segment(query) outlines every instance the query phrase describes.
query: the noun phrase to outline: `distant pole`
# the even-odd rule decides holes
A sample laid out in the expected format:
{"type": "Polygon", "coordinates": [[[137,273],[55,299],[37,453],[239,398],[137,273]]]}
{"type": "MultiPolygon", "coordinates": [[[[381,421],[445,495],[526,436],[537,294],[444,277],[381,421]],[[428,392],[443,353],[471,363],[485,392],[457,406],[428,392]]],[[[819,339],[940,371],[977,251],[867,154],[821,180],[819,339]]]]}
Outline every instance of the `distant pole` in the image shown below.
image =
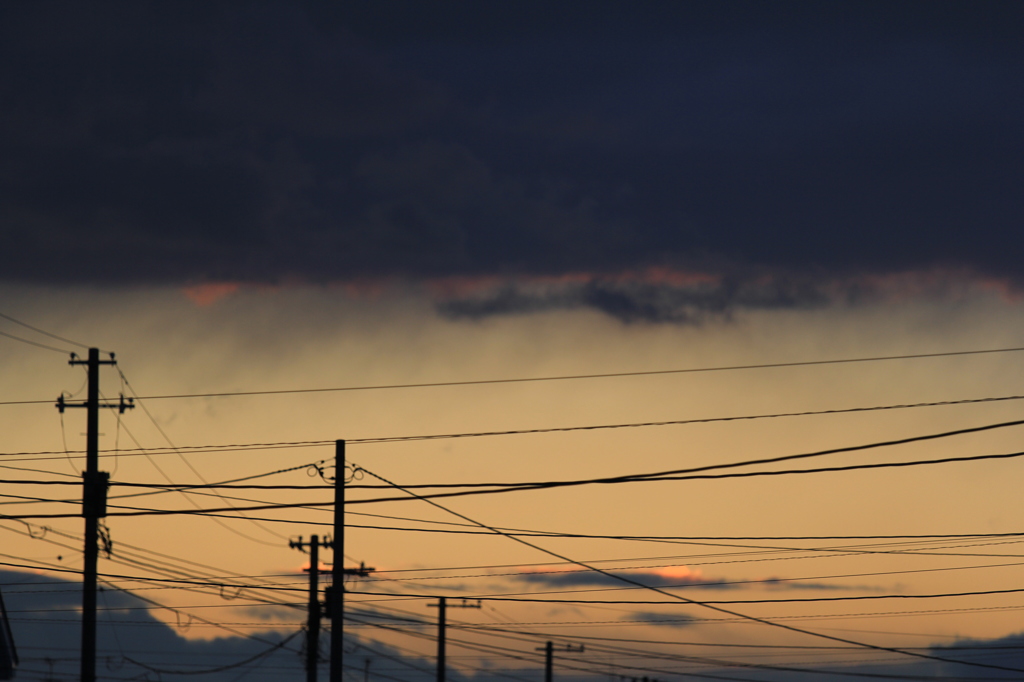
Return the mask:
{"type": "Polygon", "coordinates": [[[314,534],[310,539],[309,597],[308,606],[307,637],[307,682],[317,682],[317,669],[319,654],[320,604],[318,588],[319,546],[319,537],[314,534]]]}
{"type": "Polygon", "coordinates": [[[307,682],[317,682],[317,669],[319,654],[320,604],[318,587],[319,547],[319,537],[314,534],[310,540],[309,596],[308,609],[307,638],[307,682]]]}
{"type": "MultiPolygon", "coordinates": [[[[439,609],[438,622],[437,670],[436,675],[437,682],[445,682],[446,676],[446,621],[447,601],[445,597],[438,597],[438,603],[427,605],[439,609]]],[[[473,603],[463,599],[461,603],[454,604],[451,606],[461,608],[481,608],[480,602],[473,603]]]]}
{"type": "Polygon", "coordinates": [[[87,400],[83,403],[65,403],[63,394],[58,397],[57,406],[61,414],[68,407],[87,408],[86,470],[83,474],[83,492],[82,515],[85,519],[84,544],[80,678],[81,682],[96,682],[96,598],[99,550],[97,539],[99,530],[99,520],[106,516],[106,500],[109,483],[109,473],[99,471],[99,407],[117,407],[121,413],[134,406],[122,396],[117,404],[101,404],[99,398],[99,365],[115,365],[114,353],[110,353],[110,360],[99,360],[99,348],[89,348],[87,360],[80,360],[76,354],[71,354],[70,365],[87,365],[87,400]]]}
{"type": "Polygon", "coordinates": [[[446,678],[446,598],[440,596],[438,606],[438,633],[437,656],[437,663],[436,682],[445,682],[446,678]]]}
{"type": "Polygon", "coordinates": [[[328,541],[321,542],[318,535],[312,535],[308,543],[304,543],[301,535],[297,541],[289,541],[289,547],[305,551],[308,546],[310,557],[308,610],[307,625],[306,662],[307,682],[317,682],[319,657],[319,640],[321,616],[321,604],[319,600],[319,588],[318,583],[319,569],[319,549],[321,545],[326,547],[331,545],[328,541]]]}
{"type": "Polygon", "coordinates": [[[332,618],[330,658],[330,682],[342,682],[343,659],[344,607],[344,554],[345,492],[344,488],[345,472],[345,440],[336,440],[334,502],[334,525],[332,542],[334,557],[332,568],[332,589],[330,593],[332,618]]]}
{"type": "MultiPolygon", "coordinates": [[[[553,660],[554,646],[552,641],[547,641],[544,647],[535,648],[536,651],[543,651],[545,654],[545,682],[553,682],[553,660]]],[[[582,644],[577,648],[569,644],[559,651],[572,652],[583,652],[585,647],[582,644]]]]}

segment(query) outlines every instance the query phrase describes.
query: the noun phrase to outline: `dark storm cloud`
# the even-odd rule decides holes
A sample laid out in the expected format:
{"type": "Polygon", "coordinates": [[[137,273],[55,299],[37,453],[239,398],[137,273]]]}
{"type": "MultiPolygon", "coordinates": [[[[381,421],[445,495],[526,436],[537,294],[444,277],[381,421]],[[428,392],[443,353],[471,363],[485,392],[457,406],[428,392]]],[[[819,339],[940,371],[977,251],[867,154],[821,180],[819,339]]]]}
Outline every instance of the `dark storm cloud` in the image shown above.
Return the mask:
{"type": "Polygon", "coordinates": [[[684,614],[670,614],[655,612],[637,612],[630,615],[628,620],[636,622],[642,622],[654,625],[675,628],[683,628],[692,626],[695,618],[684,614]]]}
{"type": "Polygon", "coordinates": [[[1024,88],[1024,11],[1019,4],[951,2],[794,3],[782,6],[728,1],[665,5],[542,3],[424,6],[418,4],[70,2],[7,3],[0,10],[0,275],[7,282],[76,283],[318,282],[501,276],[507,288],[443,301],[443,311],[455,317],[590,306],[627,320],[694,321],[734,309],[813,306],[832,300],[830,279],[940,268],[1021,281],[1019,225],[1024,217],[1024,88]],[[663,282],[609,283],[608,277],[655,266],[722,277],[716,290],[696,290],[663,282]],[[591,281],[531,290],[523,280],[586,273],[591,281]]]}
{"type": "Polygon", "coordinates": [[[473,295],[443,300],[438,303],[438,311],[452,318],[481,318],[495,315],[592,308],[625,322],[645,321],[652,322],[699,323],[708,318],[727,316],[737,310],[810,308],[823,305],[834,299],[829,290],[809,278],[799,283],[791,279],[703,281],[693,283],[677,284],[660,280],[595,278],[584,282],[533,283],[521,281],[510,281],[473,295]]]}
{"type": "Polygon", "coordinates": [[[580,572],[526,573],[518,574],[515,579],[523,582],[551,587],[611,587],[624,588],[628,585],[617,576],[636,582],[649,587],[666,588],[696,587],[721,590],[740,589],[761,586],[781,590],[828,590],[873,589],[868,587],[851,588],[850,586],[806,581],[797,581],[774,578],[747,580],[734,580],[703,577],[698,574],[684,575],[674,575],[651,571],[637,571],[626,573],[600,573],[592,571],[578,571],[580,572]]]}
{"type": "MultiPolygon", "coordinates": [[[[517,575],[516,579],[524,582],[554,587],[574,587],[578,586],[595,587],[611,586],[616,587],[623,587],[627,584],[616,577],[616,573],[599,573],[590,571],[580,572],[544,573],[525,573],[517,575]]],[[[707,579],[694,575],[690,576],[668,576],[653,571],[622,573],[623,577],[650,587],[674,587],[697,586],[721,589],[729,589],[736,587],[721,580],[707,579]]]]}

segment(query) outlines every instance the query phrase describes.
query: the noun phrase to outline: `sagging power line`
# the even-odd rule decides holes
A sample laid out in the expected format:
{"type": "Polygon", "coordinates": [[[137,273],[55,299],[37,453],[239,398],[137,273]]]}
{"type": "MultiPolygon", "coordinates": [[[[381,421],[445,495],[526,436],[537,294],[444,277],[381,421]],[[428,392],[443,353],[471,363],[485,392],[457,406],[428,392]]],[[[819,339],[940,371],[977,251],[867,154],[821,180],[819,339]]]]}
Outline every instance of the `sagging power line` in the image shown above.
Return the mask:
{"type": "MultiPolygon", "coordinates": [[[[877,356],[818,360],[686,368],[662,370],[651,370],[514,378],[376,385],[220,392],[170,394],[140,396],[139,399],[152,400],[252,396],[406,389],[486,385],[618,378],[715,372],[847,364],[1007,353],[1024,351],[1024,347],[1003,348],[877,356]]],[[[47,400],[0,401],[0,405],[14,405],[45,404],[47,400]]],[[[54,349],[64,353],[63,349],[54,349]]]]}

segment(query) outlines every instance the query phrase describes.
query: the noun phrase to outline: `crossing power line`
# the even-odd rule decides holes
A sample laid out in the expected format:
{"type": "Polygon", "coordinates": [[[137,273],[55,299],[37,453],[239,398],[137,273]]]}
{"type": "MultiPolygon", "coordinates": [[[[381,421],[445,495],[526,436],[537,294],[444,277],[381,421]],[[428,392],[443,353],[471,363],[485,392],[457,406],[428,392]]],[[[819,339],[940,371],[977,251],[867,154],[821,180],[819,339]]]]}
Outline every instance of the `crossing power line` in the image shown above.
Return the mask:
{"type": "Polygon", "coordinates": [[[644,589],[650,590],[676,600],[710,609],[730,616],[780,629],[823,639],[916,658],[970,666],[1024,673],[1024,670],[1000,665],[966,661],[898,649],[859,641],[818,632],[743,613],[669,592],[661,588],[645,584],[623,575],[610,572],[587,563],[572,559],[563,554],[547,549],[527,540],[508,535],[495,528],[446,507],[432,500],[427,499],[388,480],[380,475],[361,467],[362,471],[390,485],[412,497],[426,502],[439,509],[494,533],[506,537],[518,543],[564,561],[575,563],[582,568],[604,575],[612,579],[644,589]]]}
{"type": "MultiPolygon", "coordinates": [[[[376,437],[350,440],[345,442],[357,445],[400,442],[566,432],[622,429],[778,418],[828,415],[916,408],[1014,401],[1024,399],[1024,395],[977,398],[836,409],[661,421],[590,425],[478,432],[376,437]]],[[[316,447],[334,444],[334,440],[302,440],[296,441],[261,442],[224,444],[206,444],[186,446],[119,449],[118,456],[139,456],[190,453],[224,453],[248,451],[316,447]]],[[[42,461],[82,454],[82,450],[43,450],[0,452],[0,456],[7,462],[28,461],[42,461]]],[[[312,463],[294,468],[299,469],[310,467],[312,463]]],[[[101,453],[113,452],[101,449],[101,453]]]]}
{"type": "MultiPolygon", "coordinates": [[[[650,370],[511,378],[434,382],[285,389],[166,394],[139,396],[139,400],[156,400],[256,396],[407,389],[486,385],[602,379],[749,370],[819,366],[876,362],[1009,353],[1024,351],[1024,347],[1008,347],[1004,348],[889,355],[849,358],[684,368],[660,370],[650,370]]],[[[49,400],[0,401],[0,405],[49,404],[49,400]]]]}

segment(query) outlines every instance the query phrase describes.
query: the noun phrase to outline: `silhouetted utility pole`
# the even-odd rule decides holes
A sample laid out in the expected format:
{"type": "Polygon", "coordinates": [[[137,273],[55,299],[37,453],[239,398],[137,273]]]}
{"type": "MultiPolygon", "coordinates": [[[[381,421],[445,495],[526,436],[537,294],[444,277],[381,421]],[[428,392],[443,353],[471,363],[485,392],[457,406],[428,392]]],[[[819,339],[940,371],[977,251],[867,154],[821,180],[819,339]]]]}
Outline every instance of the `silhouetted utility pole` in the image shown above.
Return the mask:
{"type": "Polygon", "coordinates": [[[319,658],[319,639],[321,615],[321,604],[319,598],[318,578],[319,574],[319,547],[330,547],[330,542],[325,540],[321,542],[318,535],[313,534],[308,543],[304,543],[301,536],[297,541],[289,541],[289,547],[298,549],[305,552],[308,547],[310,557],[309,578],[309,588],[306,649],[306,664],[307,682],[317,682],[317,674],[319,658]]]}
{"type": "Polygon", "coordinates": [[[343,597],[344,573],[343,568],[344,546],[344,513],[345,495],[344,491],[345,453],[345,440],[336,440],[334,496],[333,541],[332,588],[328,594],[328,607],[332,617],[330,660],[330,682],[342,682],[343,648],[343,597]]]}
{"type": "MultiPolygon", "coordinates": [[[[343,631],[343,612],[334,609],[343,609],[344,599],[343,595],[344,589],[344,576],[351,576],[366,577],[377,569],[370,567],[366,567],[362,561],[358,568],[343,568],[340,572],[342,582],[337,585],[330,585],[325,588],[325,595],[323,615],[333,622],[331,633],[332,651],[335,640],[335,632],[340,633],[336,636],[340,638],[343,631]]],[[[333,547],[333,541],[327,539],[322,546],[333,547]]],[[[335,565],[339,565],[344,556],[338,556],[335,565]]],[[[332,567],[332,576],[338,575],[333,566],[332,567]]],[[[334,667],[332,653],[332,672],[334,667]]]]}
{"type": "MultiPolygon", "coordinates": [[[[553,682],[553,660],[554,646],[552,641],[547,641],[545,647],[541,647],[534,650],[545,652],[545,682],[553,682]]],[[[559,651],[572,652],[584,652],[584,646],[582,644],[577,647],[567,643],[564,649],[559,649],[559,651]]]]}
{"type": "Polygon", "coordinates": [[[133,407],[131,399],[125,400],[123,394],[117,403],[99,403],[99,365],[115,365],[114,353],[109,353],[109,360],[100,361],[98,348],[89,348],[87,360],[80,360],[76,354],[71,354],[70,365],[86,365],[88,380],[87,401],[80,403],[66,403],[63,394],[57,398],[57,408],[62,414],[67,407],[87,408],[86,470],[83,474],[83,501],[82,514],[85,520],[82,612],[80,682],[95,682],[96,644],[96,599],[98,556],[99,550],[97,540],[100,519],[106,516],[106,500],[110,473],[98,471],[99,407],[118,408],[120,413],[133,407]]]}
{"type": "Polygon", "coordinates": [[[334,537],[325,544],[333,549],[332,584],[326,591],[325,597],[326,615],[332,619],[330,657],[330,682],[342,682],[344,648],[343,643],[344,576],[348,575],[364,577],[376,569],[367,567],[362,562],[358,568],[345,569],[343,565],[344,561],[344,531],[345,519],[344,515],[345,495],[344,489],[346,460],[345,459],[345,440],[336,440],[334,493],[334,537]]]}
{"type": "MultiPolygon", "coordinates": [[[[445,597],[439,597],[439,602],[436,604],[429,604],[428,607],[435,607],[439,609],[438,624],[437,670],[436,675],[437,682],[445,682],[446,676],[446,619],[447,601],[445,597]]],[[[480,602],[472,603],[467,600],[463,599],[461,604],[453,604],[452,607],[463,608],[481,608],[480,602]]]]}

